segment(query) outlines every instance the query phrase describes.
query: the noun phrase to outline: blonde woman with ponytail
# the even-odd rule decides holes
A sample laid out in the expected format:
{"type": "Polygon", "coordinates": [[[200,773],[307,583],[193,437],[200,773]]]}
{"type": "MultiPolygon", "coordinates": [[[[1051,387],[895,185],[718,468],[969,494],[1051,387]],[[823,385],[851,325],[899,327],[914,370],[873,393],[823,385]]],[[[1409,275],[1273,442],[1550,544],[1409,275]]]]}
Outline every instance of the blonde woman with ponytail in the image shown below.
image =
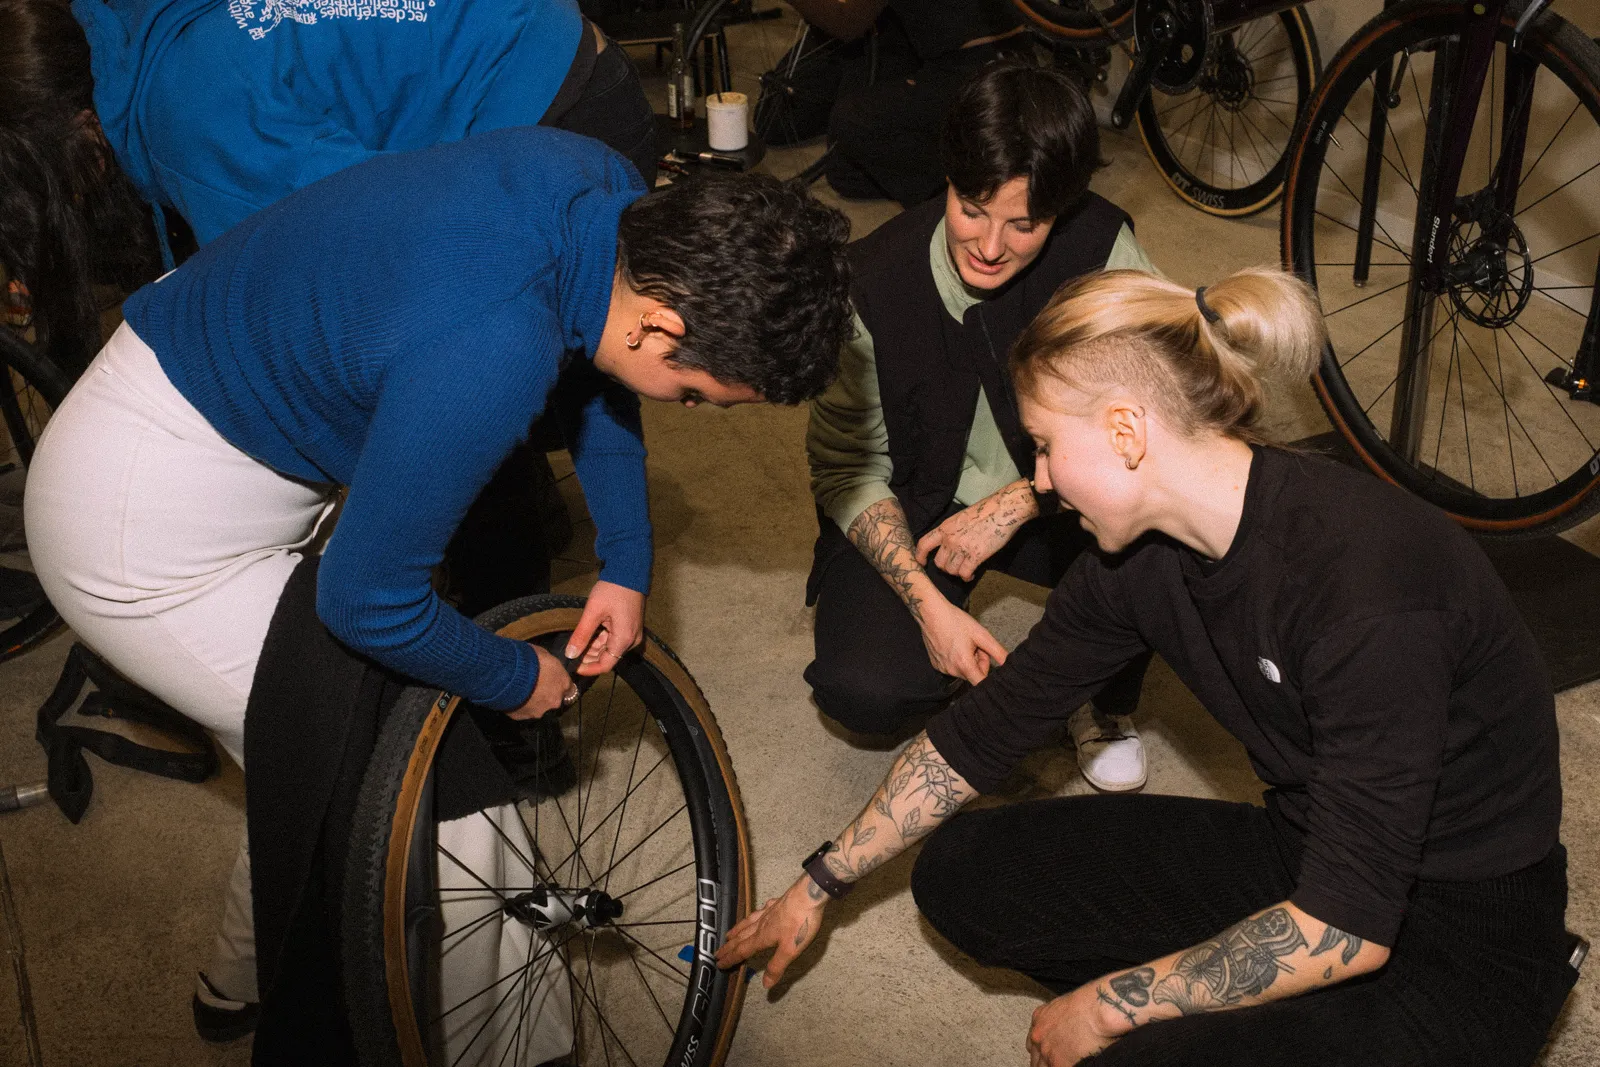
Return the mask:
{"type": "Polygon", "coordinates": [[[719,958],[726,966],[775,945],[764,979],[769,988],[819,931],[825,906],[868,872],[928,835],[911,879],[916,903],[935,929],[982,963],[1022,970],[1058,995],[1035,1011],[1026,1042],[1032,1067],[1245,1064],[1249,1067],[1526,1065],[1532,1063],[1576,978],[1564,925],[1566,878],[1554,697],[1538,651],[1500,581],[1476,545],[1439,511],[1366,474],[1267,444],[1258,428],[1270,376],[1303,379],[1318,361],[1324,336],[1314,295],[1288,274],[1250,269],[1195,291],[1138,271],[1106,271],[1064,287],[1020,336],[1011,359],[1023,423],[1038,447],[1034,484],[1075,511],[1102,551],[1073,564],[1027,641],[908,745],[859,817],[808,861],[801,879],[733,929],[719,958]],[[1026,753],[1050,741],[1083,697],[1133,658],[1153,648],[1247,752],[1266,789],[1264,807],[1175,796],[1072,796],[951,815],[980,793],[995,790],[1026,753]]]}

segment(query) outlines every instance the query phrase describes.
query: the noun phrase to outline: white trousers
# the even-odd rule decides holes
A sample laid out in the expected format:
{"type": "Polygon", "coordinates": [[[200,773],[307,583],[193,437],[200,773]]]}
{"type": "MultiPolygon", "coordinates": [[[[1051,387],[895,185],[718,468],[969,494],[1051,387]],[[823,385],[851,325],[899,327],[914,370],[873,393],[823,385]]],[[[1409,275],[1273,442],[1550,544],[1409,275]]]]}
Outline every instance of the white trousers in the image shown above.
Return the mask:
{"type": "MultiPolygon", "coordinates": [[[[283,588],[332,504],[329,490],[283,476],[228,443],[168,380],[152,350],[124,323],[46,425],[28,473],[23,510],[30,557],[47,596],[79,638],[127,678],[212,731],[224,749],[242,766],[245,710],[262,645],[283,588]]],[[[207,976],[219,992],[236,1001],[258,1001],[247,842],[242,842],[230,879],[221,927],[207,976]]],[[[479,990],[538,953],[544,941],[510,919],[472,925],[475,932],[451,949],[443,992],[479,990]]],[[[526,979],[519,1000],[542,1007],[538,1041],[523,1031],[517,1063],[538,1064],[572,1048],[569,995],[559,964],[526,979]]],[[[516,864],[485,820],[474,817],[439,826],[440,843],[481,870],[501,872],[489,884],[503,885],[516,864]]],[[[445,1040],[448,1047],[497,1040],[477,1033],[482,1009],[476,1003],[459,1013],[445,1040]]],[[[457,870],[441,864],[441,885],[460,889],[457,870]]],[[[475,903],[464,900],[452,906],[452,920],[475,903]]],[[[518,818],[508,809],[490,814],[498,821],[518,818]]]]}

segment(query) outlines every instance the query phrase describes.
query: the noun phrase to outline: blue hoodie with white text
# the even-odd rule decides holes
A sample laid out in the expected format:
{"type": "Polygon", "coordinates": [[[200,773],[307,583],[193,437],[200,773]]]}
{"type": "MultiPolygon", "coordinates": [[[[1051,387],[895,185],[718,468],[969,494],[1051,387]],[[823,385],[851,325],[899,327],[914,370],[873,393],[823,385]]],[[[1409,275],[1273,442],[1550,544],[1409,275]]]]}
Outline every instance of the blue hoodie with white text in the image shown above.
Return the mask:
{"type": "Polygon", "coordinates": [[[115,156],[141,193],[154,204],[179,211],[204,244],[251,214],[301,187],[380,153],[417,149],[508,126],[537,124],[550,104],[574,59],[584,24],[574,0],[73,0],[72,9],[90,41],[97,114],[115,156]]]}

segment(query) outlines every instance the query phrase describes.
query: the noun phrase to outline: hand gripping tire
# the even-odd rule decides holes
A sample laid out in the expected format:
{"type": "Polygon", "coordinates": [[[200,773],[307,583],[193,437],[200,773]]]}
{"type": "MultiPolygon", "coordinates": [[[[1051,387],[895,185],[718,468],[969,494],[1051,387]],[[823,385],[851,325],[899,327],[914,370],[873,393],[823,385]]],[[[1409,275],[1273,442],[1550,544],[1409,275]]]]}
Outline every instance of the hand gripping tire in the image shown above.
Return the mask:
{"type": "MultiPolygon", "coordinates": [[[[385,721],[361,788],[344,890],[344,983],[357,1048],[364,1067],[464,1064],[634,1064],[638,1067],[709,1067],[724,1062],[745,992],[739,971],[720,972],[712,958],[727,930],[750,910],[749,850],[740,795],[720,732],[699,688],[668,647],[649,632],[612,674],[593,681],[574,706],[535,723],[518,723],[436,691],[410,689],[385,721]],[[444,789],[435,772],[443,738],[470,715],[519,789],[517,799],[446,821],[435,819],[444,789]]],[[[490,610],[477,622],[508,637],[555,646],[576,626],[584,601],[567,596],[534,596],[490,610]]]]}

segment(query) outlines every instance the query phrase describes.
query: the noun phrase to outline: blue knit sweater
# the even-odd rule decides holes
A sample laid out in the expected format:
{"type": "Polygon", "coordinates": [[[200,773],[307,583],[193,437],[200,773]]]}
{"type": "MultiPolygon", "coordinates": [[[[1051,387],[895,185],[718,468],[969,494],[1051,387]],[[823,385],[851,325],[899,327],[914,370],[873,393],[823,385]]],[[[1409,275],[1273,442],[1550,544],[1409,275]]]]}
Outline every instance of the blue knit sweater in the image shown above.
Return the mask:
{"type": "MultiPolygon", "coordinates": [[[[440,600],[430,588],[429,576],[471,502],[507,454],[526,436],[569,360],[592,358],[609,310],[620,211],[644,190],[627,161],[594,141],[559,131],[523,126],[363,163],[317,182],[252,216],[201,250],[174,273],[130,296],[123,310],[130,327],[154,350],[172,383],[230,443],[287,476],[349,486],[348,498],[321,565],[317,611],[331,631],[349,646],[406,675],[495,709],[516,708],[530,695],[538,664],[529,646],[485,633],[440,600]]],[[[563,421],[577,425],[569,444],[597,528],[603,579],[646,592],[651,553],[637,397],[617,386],[580,395],[563,421]]]]}

